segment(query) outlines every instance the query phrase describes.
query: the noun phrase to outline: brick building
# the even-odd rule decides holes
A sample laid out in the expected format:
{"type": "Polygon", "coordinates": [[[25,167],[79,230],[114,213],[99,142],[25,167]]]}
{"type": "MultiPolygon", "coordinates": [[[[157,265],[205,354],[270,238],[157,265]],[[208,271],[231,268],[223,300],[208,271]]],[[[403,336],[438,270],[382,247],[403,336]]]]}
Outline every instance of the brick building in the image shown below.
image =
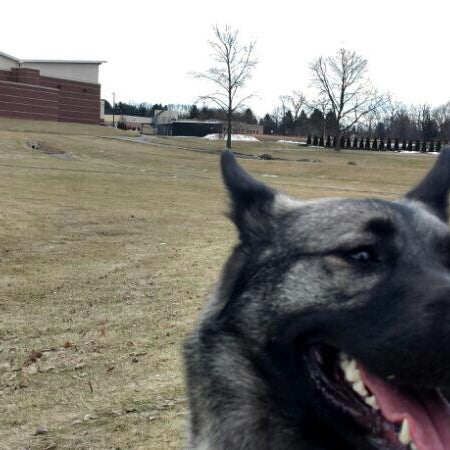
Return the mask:
{"type": "Polygon", "coordinates": [[[22,60],[0,52],[0,116],[8,117],[98,124],[100,120],[100,86],[98,82],[99,66],[105,61],[68,61],[46,60],[22,60]]]}

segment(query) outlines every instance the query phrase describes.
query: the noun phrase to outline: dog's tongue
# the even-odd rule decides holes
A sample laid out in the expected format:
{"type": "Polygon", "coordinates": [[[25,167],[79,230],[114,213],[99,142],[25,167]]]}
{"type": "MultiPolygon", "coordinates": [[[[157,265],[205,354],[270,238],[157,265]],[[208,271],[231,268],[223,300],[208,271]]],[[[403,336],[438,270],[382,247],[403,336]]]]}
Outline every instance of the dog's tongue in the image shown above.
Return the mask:
{"type": "Polygon", "coordinates": [[[366,371],[363,367],[359,365],[362,380],[376,398],[384,417],[391,422],[399,424],[406,418],[410,426],[410,434],[415,445],[418,450],[450,450],[450,405],[439,392],[425,389],[420,391],[417,395],[409,393],[404,389],[388,382],[366,371]]]}

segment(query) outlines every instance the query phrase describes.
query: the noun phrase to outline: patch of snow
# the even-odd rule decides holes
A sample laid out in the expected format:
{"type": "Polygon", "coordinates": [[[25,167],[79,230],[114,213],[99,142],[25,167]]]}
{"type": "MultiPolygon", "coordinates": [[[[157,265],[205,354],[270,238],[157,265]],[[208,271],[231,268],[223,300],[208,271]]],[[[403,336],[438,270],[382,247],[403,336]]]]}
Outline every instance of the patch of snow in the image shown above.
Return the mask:
{"type": "Polygon", "coordinates": [[[304,142],[298,141],[282,140],[278,140],[277,143],[281,143],[294,144],[305,144],[304,142]]]}
{"type": "MultiPolygon", "coordinates": [[[[256,142],[260,142],[258,139],[253,136],[238,134],[232,134],[231,136],[231,140],[234,141],[239,141],[256,142]]],[[[203,137],[204,139],[213,140],[220,140],[222,135],[218,134],[209,134],[203,137]]],[[[228,138],[224,135],[223,140],[225,140],[228,138]]]]}
{"type": "Polygon", "coordinates": [[[401,150],[403,151],[397,151],[394,153],[399,154],[426,154],[435,155],[435,156],[440,154],[437,152],[429,152],[411,151],[406,151],[401,150]]]}

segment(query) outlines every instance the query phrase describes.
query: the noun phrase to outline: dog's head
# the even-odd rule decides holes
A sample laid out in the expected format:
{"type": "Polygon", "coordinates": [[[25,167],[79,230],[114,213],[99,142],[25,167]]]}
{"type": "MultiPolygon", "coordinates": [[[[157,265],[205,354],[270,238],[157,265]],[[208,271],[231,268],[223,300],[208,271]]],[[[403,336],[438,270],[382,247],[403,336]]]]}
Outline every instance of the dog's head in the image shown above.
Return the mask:
{"type": "Polygon", "coordinates": [[[222,174],[231,199],[230,216],[238,229],[240,242],[226,266],[220,296],[220,319],[223,330],[234,330],[246,343],[250,357],[269,387],[274,404],[295,422],[297,415],[317,417],[344,442],[343,448],[362,449],[389,449],[450,450],[450,409],[439,390],[450,387],[450,237],[447,222],[447,197],[450,186],[450,150],[443,150],[433,169],[417,186],[398,201],[335,199],[302,202],[294,200],[254,179],[239,166],[231,152],[222,152],[222,174]]]}

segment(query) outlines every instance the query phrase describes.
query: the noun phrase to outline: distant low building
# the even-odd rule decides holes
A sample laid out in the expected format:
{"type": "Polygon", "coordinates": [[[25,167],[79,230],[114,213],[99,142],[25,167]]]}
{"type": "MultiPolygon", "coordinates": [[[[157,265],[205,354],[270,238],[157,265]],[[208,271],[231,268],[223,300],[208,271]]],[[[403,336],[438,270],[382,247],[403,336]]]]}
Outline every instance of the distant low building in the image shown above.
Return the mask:
{"type": "Polygon", "coordinates": [[[179,113],[178,111],[170,110],[156,110],[154,111],[153,122],[154,126],[171,124],[172,122],[177,120],[179,117],[179,113]]]}
{"type": "Polygon", "coordinates": [[[205,120],[205,121],[193,119],[182,119],[169,122],[153,124],[156,131],[156,134],[168,136],[182,136],[203,137],[209,134],[219,134],[223,133],[223,122],[216,120],[205,120]]]}
{"type": "Polygon", "coordinates": [[[222,134],[223,132],[224,126],[222,121],[214,120],[208,120],[204,121],[192,119],[183,119],[172,122],[171,131],[172,136],[190,136],[203,137],[209,134],[222,134]]]}
{"type": "Polygon", "coordinates": [[[100,99],[99,66],[106,61],[58,60],[23,60],[0,52],[0,116],[31,119],[50,120],[65,122],[74,122],[98,124],[100,120],[100,112],[101,104],[100,99]]]}
{"type": "MultiPolygon", "coordinates": [[[[242,122],[233,122],[232,125],[232,133],[235,134],[263,135],[263,126],[261,125],[253,124],[249,124],[242,122]]],[[[226,133],[228,128],[226,123],[225,122],[224,128],[224,132],[226,133]]]]}
{"type": "Polygon", "coordinates": [[[117,126],[120,122],[124,124],[127,129],[136,130],[142,132],[144,125],[152,125],[153,119],[154,118],[142,116],[134,116],[119,114],[111,115],[113,114],[104,115],[104,123],[107,125],[113,125],[117,126]]]}

